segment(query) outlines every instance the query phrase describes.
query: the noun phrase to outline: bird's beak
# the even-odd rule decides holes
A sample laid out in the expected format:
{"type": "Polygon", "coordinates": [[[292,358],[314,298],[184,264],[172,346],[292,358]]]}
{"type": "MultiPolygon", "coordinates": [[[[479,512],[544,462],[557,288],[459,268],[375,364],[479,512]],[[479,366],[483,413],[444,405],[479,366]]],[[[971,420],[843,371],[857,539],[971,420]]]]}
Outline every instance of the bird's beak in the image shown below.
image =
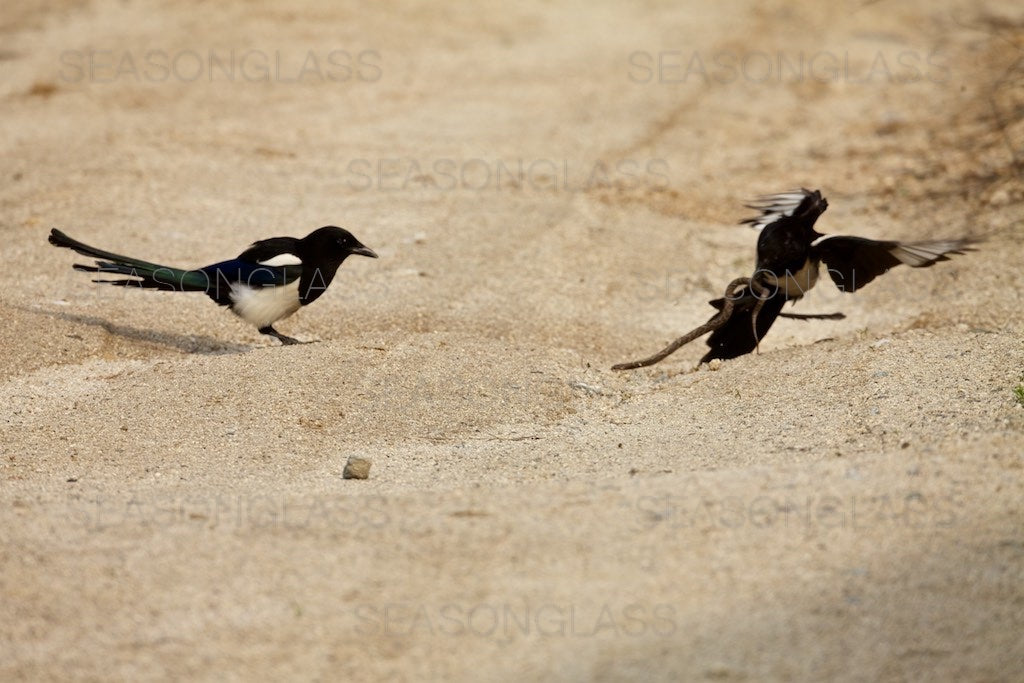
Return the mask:
{"type": "Polygon", "coordinates": [[[372,258],[378,258],[378,255],[371,249],[365,246],[360,244],[360,245],[351,249],[350,252],[352,254],[360,255],[372,258]]]}

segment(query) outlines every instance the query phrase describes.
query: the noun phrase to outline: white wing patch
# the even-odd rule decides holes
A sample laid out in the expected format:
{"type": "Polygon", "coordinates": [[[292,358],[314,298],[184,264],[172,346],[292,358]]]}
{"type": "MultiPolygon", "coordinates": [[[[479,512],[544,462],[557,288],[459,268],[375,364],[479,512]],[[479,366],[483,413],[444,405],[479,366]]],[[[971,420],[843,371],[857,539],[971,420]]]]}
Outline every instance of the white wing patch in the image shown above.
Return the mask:
{"type": "Polygon", "coordinates": [[[937,241],[906,243],[902,243],[891,249],[890,253],[904,264],[914,267],[928,266],[938,260],[942,260],[947,253],[959,253],[968,243],[964,240],[943,240],[937,241]]]}
{"type": "Polygon", "coordinates": [[[779,219],[787,216],[791,216],[805,198],[811,193],[805,190],[801,189],[763,196],[744,206],[762,212],[757,218],[745,219],[742,223],[748,223],[756,230],[760,230],[779,219]]]}
{"type": "Polygon", "coordinates": [[[263,261],[257,262],[261,265],[276,267],[292,265],[302,265],[302,261],[296,255],[289,253],[282,253],[263,261]]]}
{"type": "Polygon", "coordinates": [[[295,313],[300,308],[299,291],[299,278],[292,282],[282,286],[251,287],[241,283],[233,285],[230,296],[232,303],[231,310],[238,316],[259,328],[272,324],[295,313]]]}

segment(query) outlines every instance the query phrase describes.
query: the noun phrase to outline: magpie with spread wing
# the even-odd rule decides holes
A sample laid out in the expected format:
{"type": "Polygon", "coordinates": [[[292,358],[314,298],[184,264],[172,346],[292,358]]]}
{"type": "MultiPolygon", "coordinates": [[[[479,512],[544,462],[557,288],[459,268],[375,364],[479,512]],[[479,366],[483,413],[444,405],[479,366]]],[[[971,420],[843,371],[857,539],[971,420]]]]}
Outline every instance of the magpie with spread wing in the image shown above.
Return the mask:
{"type": "Polygon", "coordinates": [[[94,266],[74,264],[73,269],[93,273],[123,275],[130,279],[96,279],[92,281],[118,286],[173,291],[202,292],[243,319],[257,327],[260,333],[275,337],[284,344],[296,344],[300,341],[277,332],[273,325],[319,298],[331,283],[338,269],[349,255],[358,255],[377,258],[377,254],[361,243],[347,230],[332,225],[317,229],[304,238],[276,237],[255,242],[235,259],[191,270],[168,267],[98,249],[73,239],[59,230],[53,229],[49,236],[49,244],[71,249],[80,254],[96,259],[94,266]]]}
{"type": "MultiPolygon", "coordinates": [[[[758,216],[740,221],[760,231],[757,243],[756,269],[748,284],[734,293],[732,314],[726,323],[714,331],[706,341],[711,350],[700,361],[732,358],[754,351],[777,317],[790,317],[804,319],[842,317],[841,314],[801,315],[782,313],[784,302],[798,300],[816,284],[822,263],[837,287],[844,292],[853,293],[897,265],[904,264],[917,268],[930,266],[939,261],[947,261],[950,254],[963,254],[977,240],[968,237],[932,241],[906,242],[872,240],[858,237],[825,235],[814,230],[815,223],[829,204],[818,190],[800,189],[762,197],[746,206],[759,212],[758,216]]],[[[717,299],[709,303],[720,311],[724,308],[725,299],[717,299]]]]}

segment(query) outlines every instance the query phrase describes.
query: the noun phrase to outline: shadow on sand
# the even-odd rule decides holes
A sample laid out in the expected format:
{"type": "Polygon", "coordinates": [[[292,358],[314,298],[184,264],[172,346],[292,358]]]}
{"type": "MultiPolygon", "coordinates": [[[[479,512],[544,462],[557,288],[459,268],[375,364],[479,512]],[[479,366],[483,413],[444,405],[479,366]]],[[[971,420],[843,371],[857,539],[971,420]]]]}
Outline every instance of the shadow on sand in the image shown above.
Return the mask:
{"type": "Polygon", "coordinates": [[[125,339],[178,349],[183,352],[210,355],[232,354],[249,351],[258,347],[229,342],[204,335],[189,335],[161,332],[114,323],[100,317],[49,310],[20,307],[19,309],[33,314],[46,316],[71,323],[99,327],[111,334],[125,339]]]}

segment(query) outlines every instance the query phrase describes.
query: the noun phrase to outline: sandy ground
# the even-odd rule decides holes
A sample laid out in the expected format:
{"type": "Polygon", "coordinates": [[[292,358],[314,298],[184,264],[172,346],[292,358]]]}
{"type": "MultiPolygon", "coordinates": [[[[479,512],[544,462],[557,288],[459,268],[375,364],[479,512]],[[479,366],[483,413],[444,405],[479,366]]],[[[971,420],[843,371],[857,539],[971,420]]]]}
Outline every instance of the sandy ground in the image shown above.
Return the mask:
{"type": "Polygon", "coordinates": [[[1024,536],[1021,512],[1024,410],[1013,397],[1024,370],[1024,185],[1024,15],[1018,2],[470,4],[310,3],[301,11],[266,3],[8,2],[0,12],[2,308],[0,383],[0,679],[639,680],[1019,680],[1024,654],[1024,536]],[[897,269],[852,297],[822,284],[796,310],[846,312],[839,322],[778,321],[758,354],[695,371],[704,344],[693,344],[652,369],[616,375],[609,366],[644,355],[705,320],[726,281],[751,272],[755,234],[737,224],[751,195],[803,185],[822,189],[831,202],[820,229],[904,240],[966,235],[988,239],[980,250],[929,270],[897,269]],[[51,226],[97,245],[174,265],[197,266],[233,256],[252,240],[336,223],[349,228],[382,258],[351,260],[327,295],[279,329],[320,343],[283,349],[200,296],[128,291],[90,284],[44,237],[51,226]],[[369,481],[341,479],[349,455],[373,459],[369,481]]]}

